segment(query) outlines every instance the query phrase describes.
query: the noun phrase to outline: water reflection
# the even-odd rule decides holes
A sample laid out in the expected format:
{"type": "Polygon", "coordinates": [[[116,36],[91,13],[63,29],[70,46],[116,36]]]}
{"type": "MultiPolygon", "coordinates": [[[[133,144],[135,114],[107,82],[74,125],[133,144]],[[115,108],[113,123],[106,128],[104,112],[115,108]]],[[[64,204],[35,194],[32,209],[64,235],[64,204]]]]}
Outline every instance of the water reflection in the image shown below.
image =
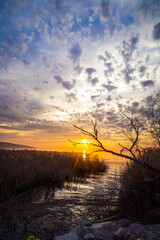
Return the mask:
{"type": "MultiPolygon", "coordinates": [[[[97,220],[106,218],[112,215],[116,205],[118,190],[120,186],[120,181],[119,181],[121,173],[123,170],[124,164],[122,163],[108,162],[109,168],[107,173],[96,176],[92,176],[85,181],[80,182],[76,183],[66,183],[63,189],[56,191],[54,195],[47,199],[43,201],[31,203],[26,202],[26,206],[24,206],[24,202],[19,201],[17,206],[17,198],[15,206],[12,204],[6,205],[7,210],[3,207],[4,212],[7,212],[7,220],[9,215],[8,214],[9,212],[14,213],[16,217],[15,219],[20,219],[18,223],[23,221],[25,228],[33,231],[37,236],[40,236],[40,239],[47,239],[45,240],[53,239],[54,236],[62,234],[68,232],[75,227],[78,223],[84,219],[88,219],[92,222],[97,220]],[[8,210],[8,207],[11,208],[11,211],[8,210]],[[45,233],[45,238],[43,234],[43,233],[45,233]],[[23,218],[25,221],[24,223],[23,218]]],[[[5,226],[6,233],[8,230],[5,226]]],[[[28,231],[27,236],[30,235],[28,231]]],[[[15,239],[20,239],[18,238],[12,238],[15,239]]]]}
{"type": "Polygon", "coordinates": [[[86,160],[86,149],[83,149],[83,159],[86,160]]]}
{"type": "MultiPolygon", "coordinates": [[[[117,194],[120,186],[120,179],[121,171],[122,173],[124,167],[124,163],[118,162],[109,162],[108,164],[109,168],[107,172],[103,174],[96,176],[92,176],[88,178],[86,182],[76,183],[66,183],[63,189],[56,191],[54,198],[58,200],[67,199],[71,198],[74,203],[77,199],[78,203],[81,198],[81,202],[85,199],[96,199],[100,198],[101,200],[105,198],[106,199],[110,193],[114,191],[114,199],[112,199],[115,205],[115,203],[117,194]]],[[[83,202],[84,206],[86,202],[83,202]]],[[[74,206],[71,207],[74,209],[74,206]]]]}

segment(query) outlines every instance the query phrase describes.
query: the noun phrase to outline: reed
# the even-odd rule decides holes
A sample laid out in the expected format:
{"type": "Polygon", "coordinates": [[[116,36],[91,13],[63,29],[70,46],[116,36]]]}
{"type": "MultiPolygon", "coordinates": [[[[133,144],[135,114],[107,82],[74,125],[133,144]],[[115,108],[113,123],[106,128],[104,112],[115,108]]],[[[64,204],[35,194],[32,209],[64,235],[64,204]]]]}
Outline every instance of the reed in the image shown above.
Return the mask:
{"type": "MultiPolygon", "coordinates": [[[[142,167],[137,165],[137,164],[133,162],[127,164],[125,170],[122,175],[121,180],[121,188],[119,194],[119,204],[118,208],[121,216],[126,217],[130,217],[137,218],[142,221],[150,221],[151,217],[149,214],[151,209],[159,207],[160,203],[160,176],[158,176],[154,173],[142,167]]],[[[160,148],[144,148],[139,156],[145,162],[158,169],[160,169],[160,148]]]]}
{"type": "Polygon", "coordinates": [[[100,161],[97,157],[94,159],[83,159],[83,155],[79,153],[55,152],[28,150],[0,150],[0,199],[3,200],[13,195],[18,195],[29,190],[45,188],[48,189],[54,189],[63,185],[65,181],[71,181],[77,177],[85,177],[89,174],[98,174],[105,171],[107,167],[104,161],[100,161]]]}

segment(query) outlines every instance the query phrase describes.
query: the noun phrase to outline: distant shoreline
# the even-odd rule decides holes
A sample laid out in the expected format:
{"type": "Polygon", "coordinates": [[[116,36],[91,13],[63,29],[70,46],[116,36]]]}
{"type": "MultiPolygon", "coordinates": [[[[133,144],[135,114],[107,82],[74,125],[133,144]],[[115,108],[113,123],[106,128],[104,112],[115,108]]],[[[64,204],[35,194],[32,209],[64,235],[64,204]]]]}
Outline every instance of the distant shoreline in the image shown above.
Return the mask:
{"type": "Polygon", "coordinates": [[[15,143],[4,142],[0,142],[0,149],[35,149],[35,147],[30,146],[26,145],[14,144],[15,143]]]}

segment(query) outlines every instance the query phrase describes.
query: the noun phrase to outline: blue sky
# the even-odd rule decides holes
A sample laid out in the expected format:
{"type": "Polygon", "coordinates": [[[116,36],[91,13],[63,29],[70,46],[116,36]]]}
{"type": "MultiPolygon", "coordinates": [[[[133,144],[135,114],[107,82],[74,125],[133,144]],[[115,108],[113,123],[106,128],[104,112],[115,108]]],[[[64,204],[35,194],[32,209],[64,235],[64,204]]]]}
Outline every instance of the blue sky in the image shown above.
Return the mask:
{"type": "Polygon", "coordinates": [[[102,130],[104,139],[114,138],[113,133],[120,120],[119,115],[123,112],[134,113],[139,111],[148,99],[159,90],[160,82],[160,0],[137,0],[133,1],[125,0],[42,0],[32,1],[28,0],[2,1],[0,3],[0,91],[0,134],[2,141],[7,141],[19,143],[30,143],[40,147],[48,144],[53,138],[60,144],[65,141],[70,135],[74,134],[73,124],[81,124],[85,126],[94,119],[98,120],[100,129],[102,130]]]}

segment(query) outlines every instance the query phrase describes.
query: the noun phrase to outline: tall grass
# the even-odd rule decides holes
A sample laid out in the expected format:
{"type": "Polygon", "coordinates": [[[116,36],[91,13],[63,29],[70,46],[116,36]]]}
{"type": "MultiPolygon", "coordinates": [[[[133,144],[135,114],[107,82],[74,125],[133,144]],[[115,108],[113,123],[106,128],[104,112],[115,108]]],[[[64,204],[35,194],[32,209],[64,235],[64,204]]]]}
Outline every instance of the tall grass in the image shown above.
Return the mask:
{"type": "Polygon", "coordinates": [[[40,189],[44,187],[48,189],[50,188],[54,189],[54,188],[62,186],[65,181],[70,181],[76,177],[84,177],[88,174],[97,174],[106,170],[106,164],[98,159],[89,159],[83,160],[82,154],[74,153],[63,153],[42,151],[28,150],[0,150],[0,200],[3,200],[13,195],[21,194],[29,190],[40,189]]]}
{"type": "MultiPolygon", "coordinates": [[[[154,175],[156,174],[145,169],[144,167],[140,166],[134,162],[127,164],[126,169],[122,174],[121,181],[121,187],[119,195],[119,210],[121,215],[126,216],[130,216],[141,218],[139,219],[145,218],[146,221],[151,216],[147,215],[145,214],[149,214],[150,209],[155,208],[160,206],[160,176],[154,175]]],[[[138,157],[145,162],[158,169],[160,169],[160,148],[146,148],[141,151],[141,153],[138,157]]]]}

